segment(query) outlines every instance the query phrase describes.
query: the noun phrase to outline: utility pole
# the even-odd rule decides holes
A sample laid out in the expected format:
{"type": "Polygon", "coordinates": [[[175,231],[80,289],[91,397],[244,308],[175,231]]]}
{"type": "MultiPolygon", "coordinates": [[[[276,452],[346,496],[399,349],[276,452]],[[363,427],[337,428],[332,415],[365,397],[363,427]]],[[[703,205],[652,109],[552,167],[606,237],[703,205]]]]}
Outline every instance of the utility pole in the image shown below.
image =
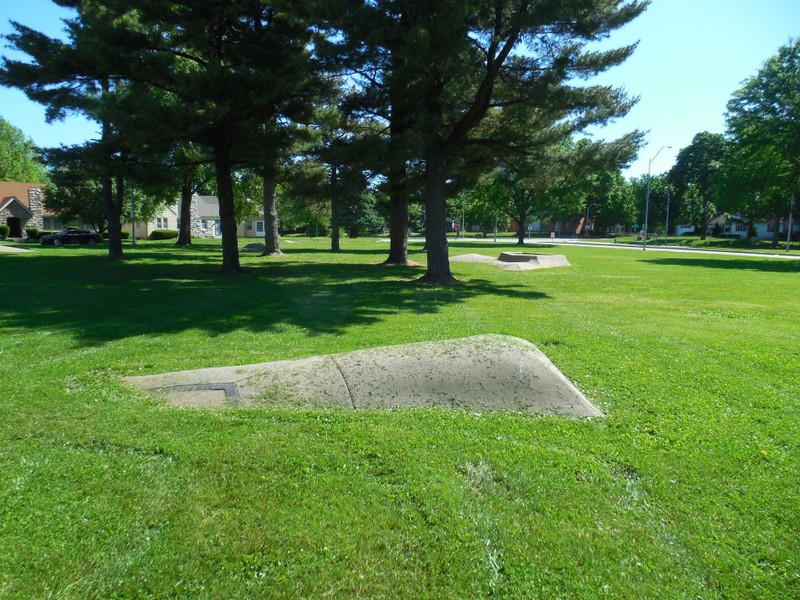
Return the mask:
{"type": "Polygon", "coordinates": [[[467,237],[465,235],[465,197],[463,193],[461,198],[462,202],[462,207],[461,230],[461,237],[463,238],[467,237]]]}
{"type": "Polygon", "coordinates": [[[666,148],[672,148],[666,145],[661,147],[651,159],[649,159],[648,166],[647,179],[646,198],[645,217],[643,237],[643,244],[642,251],[646,250],[647,244],[647,236],[649,213],[649,205],[651,182],[651,167],[652,163],[661,151],[666,148]]]}
{"type": "Polygon", "coordinates": [[[788,224],[787,233],[787,243],[786,250],[787,254],[790,250],[791,246],[792,221],[792,217],[794,202],[794,191],[791,196],[789,212],[788,224]]]}

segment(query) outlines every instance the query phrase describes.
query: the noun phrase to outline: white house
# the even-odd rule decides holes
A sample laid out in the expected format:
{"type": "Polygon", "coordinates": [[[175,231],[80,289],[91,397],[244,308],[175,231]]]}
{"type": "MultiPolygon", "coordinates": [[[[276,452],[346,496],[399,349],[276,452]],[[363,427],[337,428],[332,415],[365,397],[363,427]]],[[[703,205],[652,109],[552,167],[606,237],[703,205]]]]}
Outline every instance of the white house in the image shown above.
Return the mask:
{"type": "MultiPolygon", "coordinates": [[[[221,223],[219,213],[219,204],[217,196],[201,196],[194,193],[190,210],[192,219],[191,234],[193,238],[221,238],[221,223]]],[[[177,230],[180,226],[179,199],[174,204],[165,206],[148,222],[136,222],[135,231],[137,239],[146,239],[155,229],[166,229],[177,230]]],[[[262,216],[256,219],[249,219],[237,226],[237,237],[259,237],[264,235],[264,220],[262,216]]]]}
{"type": "MultiPolygon", "coordinates": [[[[730,235],[736,235],[743,239],[747,237],[748,227],[747,223],[742,219],[733,219],[729,218],[725,220],[723,227],[723,233],[730,235]]],[[[772,221],[757,221],[753,223],[753,227],[756,239],[773,239],[775,232],[775,223],[773,219],[772,221]]],[[[789,230],[788,223],[788,219],[782,219],[778,227],[778,231],[779,237],[785,239],[789,230]]],[[[791,234],[793,239],[800,234],[800,224],[793,218],[791,234]]]]}

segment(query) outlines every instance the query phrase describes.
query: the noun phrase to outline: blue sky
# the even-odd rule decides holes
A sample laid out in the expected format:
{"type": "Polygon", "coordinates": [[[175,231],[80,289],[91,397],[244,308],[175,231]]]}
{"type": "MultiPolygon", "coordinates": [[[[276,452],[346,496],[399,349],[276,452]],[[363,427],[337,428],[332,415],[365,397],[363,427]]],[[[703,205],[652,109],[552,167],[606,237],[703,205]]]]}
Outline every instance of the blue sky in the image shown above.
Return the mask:
{"type": "MultiPolygon", "coordinates": [[[[593,134],[598,137],[614,138],[636,128],[647,132],[647,144],[625,175],[632,176],[646,174],[649,161],[658,153],[652,164],[652,174],[664,172],[670,168],[678,151],[690,143],[695,134],[701,131],[723,132],[725,107],[732,93],[784,44],[800,35],[800,0],[653,0],[651,6],[639,19],[613,34],[608,44],[623,45],[639,41],[637,51],[626,63],[605,73],[598,81],[625,88],[631,95],[640,96],[640,101],[626,117],[593,134]]],[[[95,124],[75,118],[49,125],[45,123],[43,108],[28,101],[21,92],[0,87],[0,115],[42,146],[79,143],[98,136],[95,124]]],[[[0,0],[0,35],[11,31],[8,20],[13,19],[53,36],[61,30],[60,18],[67,13],[48,0],[0,0]]],[[[9,53],[4,43],[3,54],[9,53]]]]}

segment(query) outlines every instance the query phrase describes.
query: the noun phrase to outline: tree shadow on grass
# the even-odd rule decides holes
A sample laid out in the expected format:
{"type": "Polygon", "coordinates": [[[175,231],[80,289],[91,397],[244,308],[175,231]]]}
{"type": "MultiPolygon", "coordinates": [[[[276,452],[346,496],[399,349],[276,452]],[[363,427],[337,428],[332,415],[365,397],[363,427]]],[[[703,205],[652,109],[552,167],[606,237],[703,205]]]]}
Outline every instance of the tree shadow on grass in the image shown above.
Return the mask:
{"type": "Polygon", "coordinates": [[[754,258],[750,259],[734,259],[721,256],[717,258],[688,258],[671,257],[651,259],[643,261],[651,264],[708,268],[736,270],[747,270],[780,273],[800,273],[800,260],[775,258],[769,259],[754,258]]]}
{"type": "Polygon", "coordinates": [[[0,327],[62,331],[68,330],[78,345],[90,345],[142,335],[178,333],[196,328],[212,337],[237,330],[257,332],[283,331],[287,325],[302,328],[310,335],[337,334],[351,326],[376,324],[396,313],[435,314],[445,306],[464,302],[480,294],[538,300],[548,296],[521,286],[500,284],[486,280],[472,280],[451,288],[411,284],[421,270],[408,267],[389,268],[367,264],[315,263],[284,260],[261,262],[236,275],[223,275],[214,271],[214,265],[196,260],[175,260],[108,262],[91,255],[58,256],[21,261],[3,260],[0,266],[4,288],[0,327]]]}

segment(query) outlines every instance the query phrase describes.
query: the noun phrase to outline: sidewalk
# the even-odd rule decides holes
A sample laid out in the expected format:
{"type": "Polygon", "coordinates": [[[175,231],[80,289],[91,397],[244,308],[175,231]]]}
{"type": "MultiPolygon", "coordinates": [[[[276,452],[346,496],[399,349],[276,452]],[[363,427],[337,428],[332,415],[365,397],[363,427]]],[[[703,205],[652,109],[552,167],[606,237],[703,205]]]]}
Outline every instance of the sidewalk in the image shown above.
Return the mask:
{"type": "MultiPolygon", "coordinates": [[[[648,245],[645,252],[691,253],[709,255],[762,258],[772,258],[794,260],[800,260],[800,254],[787,254],[781,251],[760,253],[756,252],[699,249],[670,246],[654,246],[648,245]]],[[[611,248],[621,250],[629,250],[643,252],[642,245],[606,243],[608,242],[585,242],[578,239],[569,239],[525,238],[525,244],[536,245],[569,246],[592,247],[611,248]]],[[[495,243],[492,238],[448,238],[449,242],[488,244],[495,243]]],[[[516,244],[516,238],[499,238],[496,243],[511,244],[516,244]]],[[[409,241],[424,243],[424,238],[409,238],[409,241]]]]}
{"type": "Polygon", "coordinates": [[[765,258],[775,258],[800,260],[800,255],[796,254],[787,254],[779,250],[774,252],[753,252],[729,250],[713,250],[694,248],[687,248],[671,246],[656,246],[648,245],[646,250],[643,250],[641,244],[637,245],[629,244],[619,244],[600,242],[585,242],[578,240],[562,239],[564,240],[547,240],[526,239],[526,244],[574,245],[574,246],[593,247],[599,246],[601,247],[645,251],[683,253],[694,253],[727,256],[731,256],[765,258]]]}
{"type": "Polygon", "coordinates": [[[0,244],[0,253],[23,253],[34,252],[34,250],[12,246],[9,246],[4,244],[0,244]]]}

